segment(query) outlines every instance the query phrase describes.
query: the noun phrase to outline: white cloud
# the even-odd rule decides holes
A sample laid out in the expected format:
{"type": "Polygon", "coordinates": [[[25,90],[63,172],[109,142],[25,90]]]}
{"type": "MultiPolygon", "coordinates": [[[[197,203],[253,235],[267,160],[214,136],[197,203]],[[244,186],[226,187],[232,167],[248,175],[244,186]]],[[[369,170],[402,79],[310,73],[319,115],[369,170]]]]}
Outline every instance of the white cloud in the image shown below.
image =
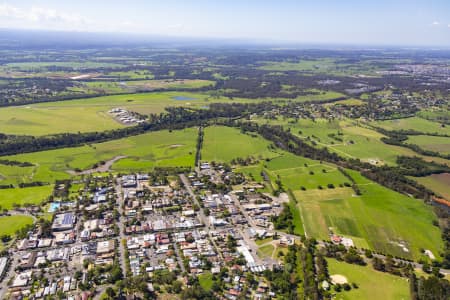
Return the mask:
{"type": "Polygon", "coordinates": [[[434,26],[439,26],[440,24],[440,22],[438,21],[434,21],[434,23],[433,21],[431,25],[434,26]]]}
{"type": "Polygon", "coordinates": [[[4,26],[9,27],[9,25],[13,25],[22,24],[22,27],[47,28],[48,29],[69,29],[73,30],[84,29],[87,24],[91,23],[90,21],[76,14],[68,13],[38,6],[34,6],[24,9],[6,3],[0,4],[0,26],[4,26]]]}

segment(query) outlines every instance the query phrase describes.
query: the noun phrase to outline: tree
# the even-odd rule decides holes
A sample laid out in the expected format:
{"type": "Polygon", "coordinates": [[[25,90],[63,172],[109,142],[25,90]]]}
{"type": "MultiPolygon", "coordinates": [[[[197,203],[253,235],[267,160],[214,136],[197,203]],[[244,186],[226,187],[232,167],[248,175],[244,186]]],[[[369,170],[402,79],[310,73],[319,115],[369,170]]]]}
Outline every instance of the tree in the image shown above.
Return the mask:
{"type": "Polygon", "coordinates": [[[385,266],[383,262],[380,258],[376,257],[374,257],[372,261],[372,264],[374,269],[379,271],[383,271],[384,273],[385,269],[385,266]]]}
{"type": "Polygon", "coordinates": [[[115,290],[111,287],[107,287],[105,291],[105,292],[108,297],[108,299],[114,299],[116,295],[116,294],[115,290]]]}
{"type": "Polygon", "coordinates": [[[172,291],[177,294],[181,292],[182,290],[182,284],[179,280],[175,280],[172,284],[172,291]]]}

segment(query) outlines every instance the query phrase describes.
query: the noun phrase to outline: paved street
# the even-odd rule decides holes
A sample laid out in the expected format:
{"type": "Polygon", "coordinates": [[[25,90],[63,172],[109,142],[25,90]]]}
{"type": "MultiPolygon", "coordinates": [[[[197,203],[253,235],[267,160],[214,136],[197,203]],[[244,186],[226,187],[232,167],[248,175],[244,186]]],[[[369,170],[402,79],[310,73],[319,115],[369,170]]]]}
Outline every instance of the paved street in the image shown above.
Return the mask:
{"type": "Polygon", "coordinates": [[[192,188],[189,181],[184,174],[180,174],[180,178],[183,184],[195,203],[200,209],[198,212],[201,221],[206,227],[208,235],[216,251],[221,259],[223,259],[223,256],[214,240],[211,235],[210,230],[211,230],[211,226],[209,225],[209,221],[205,214],[203,209],[196,197],[196,196],[192,190],[192,188]]]}
{"type": "Polygon", "coordinates": [[[124,246],[122,242],[122,241],[126,239],[125,233],[125,229],[124,225],[125,221],[125,217],[123,215],[123,209],[124,199],[121,185],[119,179],[117,179],[115,187],[116,195],[117,193],[118,210],[120,217],[118,225],[119,229],[119,260],[121,267],[123,275],[125,278],[127,276],[126,269],[125,247],[124,246]]]}

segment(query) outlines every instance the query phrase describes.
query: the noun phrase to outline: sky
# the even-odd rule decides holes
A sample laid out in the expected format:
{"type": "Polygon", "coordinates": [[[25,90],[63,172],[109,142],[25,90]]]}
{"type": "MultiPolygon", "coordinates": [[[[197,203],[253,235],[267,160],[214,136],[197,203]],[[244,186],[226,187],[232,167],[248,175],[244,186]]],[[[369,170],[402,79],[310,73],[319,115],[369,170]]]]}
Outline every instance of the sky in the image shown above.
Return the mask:
{"type": "Polygon", "coordinates": [[[450,0],[262,0],[157,0],[79,0],[75,1],[57,0],[0,0],[0,28],[57,30],[62,31],[97,32],[121,32],[174,37],[232,39],[260,42],[373,45],[438,46],[450,47],[450,0]]]}

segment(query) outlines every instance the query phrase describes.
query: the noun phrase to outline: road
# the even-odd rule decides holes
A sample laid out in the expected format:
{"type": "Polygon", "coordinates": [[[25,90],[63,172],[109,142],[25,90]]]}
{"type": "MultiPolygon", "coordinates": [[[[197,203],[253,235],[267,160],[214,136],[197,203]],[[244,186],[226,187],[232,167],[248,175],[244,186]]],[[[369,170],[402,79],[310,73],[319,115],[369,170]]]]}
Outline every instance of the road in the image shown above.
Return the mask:
{"type": "Polygon", "coordinates": [[[244,216],[246,218],[247,222],[251,227],[256,228],[256,224],[255,224],[253,219],[251,218],[250,217],[247,212],[243,207],[241,203],[238,198],[237,198],[235,194],[231,193],[230,192],[230,197],[231,197],[235,204],[239,209],[244,216]]]}
{"type": "Polygon", "coordinates": [[[108,172],[113,164],[117,161],[121,159],[128,157],[126,156],[117,156],[107,161],[103,164],[98,166],[98,167],[81,171],[79,172],[72,170],[65,171],[71,175],[86,175],[99,172],[108,172]]]}
{"type": "Polygon", "coordinates": [[[198,214],[202,223],[205,224],[209,238],[213,245],[220,258],[223,259],[223,256],[217,245],[212,237],[210,232],[211,228],[209,224],[209,221],[204,212],[203,208],[200,204],[196,197],[195,193],[192,190],[192,188],[189,181],[184,174],[180,174],[180,178],[185,188],[188,192],[192,198],[195,203],[199,208],[198,214]]]}
{"type": "Polygon", "coordinates": [[[122,189],[121,184],[119,179],[117,179],[115,187],[115,191],[116,191],[118,205],[119,219],[118,225],[119,229],[119,261],[122,271],[124,278],[127,276],[126,260],[125,255],[125,247],[121,241],[126,240],[124,222],[125,224],[125,217],[123,216],[124,212],[123,208],[124,202],[122,189]]]}
{"type": "Polygon", "coordinates": [[[5,299],[5,294],[6,294],[8,290],[7,283],[16,276],[15,267],[16,269],[19,259],[19,254],[15,251],[10,258],[10,267],[9,267],[5,276],[3,280],[0,284],[0,299],[5,299]]]}
{"type": "Polygon", "coordinates": [[[187,272],[186,271],[185,267],[182,260],[181,259],[181,255],[180,251],[176,242],[173,242],[173,244],[177,259],[179,265],[182,272],[183,273],[187,272]]]}

